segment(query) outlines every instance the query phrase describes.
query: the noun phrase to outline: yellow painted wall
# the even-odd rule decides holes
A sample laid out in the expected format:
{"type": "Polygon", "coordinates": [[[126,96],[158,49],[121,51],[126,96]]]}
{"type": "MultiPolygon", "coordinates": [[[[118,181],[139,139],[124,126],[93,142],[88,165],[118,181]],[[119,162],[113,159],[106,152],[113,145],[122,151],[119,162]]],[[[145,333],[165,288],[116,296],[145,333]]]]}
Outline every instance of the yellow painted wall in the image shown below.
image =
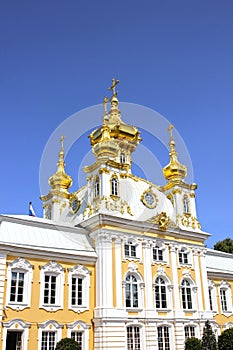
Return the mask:
{"type": "MultiPolygon", "coordinates": [[[[67,337],[67,329],[66,325],[75,321],[79,320],[91,325],[89,332],[89,349],[93,349],[93,328],[91,320],[92,320],[95,303],[95,270],[93,266],[87,264],[83,265],[90,271],[90,289],[89,310],[79,313],[73,311],[68,309],[68,293],[69,289],[68,282],[68,273],[69,269],[77,265],[77,262],[71,263],[72,262],[55,261],[58,263],[64,268],[64,300],[63,309],[54,312],[50,312],[39,308],[40,296],[40,266],[43,266],[51,260],[34,259],[26,258],[29,263],[34,266],[33,271],[33,278],[31,296],[31,307],[20,311],[12,310],[9,306],[5,312],[5,316],[2,322],[7,322],[15,318],[23,320],[25,322],[30,323],[28,349],[30,350],[34,350],[38,349],[38,323],[42,323],[48,320],[54,320],[61,324],[65,324],[62,330],[62,337],[67,337]]],[[[7,265],[19,257],[17,256],[9,256],[7,259],[7,265]]],[[[5,285],[5,299],[6,295],[7,282],[5,285]]],[[[6,305],[6,300],[4,300],[4,305],[6,305]]],[[[1,341],[1,350],[2,348],[2,339],[1,341]]]]}

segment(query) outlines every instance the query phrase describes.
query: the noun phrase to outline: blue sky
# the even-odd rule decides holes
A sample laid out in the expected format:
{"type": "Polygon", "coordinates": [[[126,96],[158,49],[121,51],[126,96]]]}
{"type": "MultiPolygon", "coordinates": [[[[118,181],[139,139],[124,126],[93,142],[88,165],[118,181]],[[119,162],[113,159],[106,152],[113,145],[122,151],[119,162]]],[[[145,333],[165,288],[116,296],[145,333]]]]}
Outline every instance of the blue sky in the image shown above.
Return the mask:
{"type": "MultiPolygon", "coordinates": [[[[210,247],[217,241],[229,236],[233,238],[231,219],[233,210],[232,162],[233,76],[233,1],[198,0],[194,1],[121,1],[117,2],[101,1],[18,1],[1,2],[0,15],[0,62],[1,66],[0,89],[1,137],[0,212],[11,214],[28,214],[28,201],[32,201],[37,215],[42,216],[39,182],[39,166],[43,150],[51,134],[69,116],[82,109],[101,103],[113,76],[120,79],[119,96],[120,101],[135,103],[154,109],[174,124],[189,150],[194,170],[194,181],[199,185],[196,193],[198,216],[204,230],[214,235],[207,241],[210,247]]],[[[74,191],[77,172],[83,149],[88,148],[88,140],[81,145],[74,145],[67,157],[67,170],[74,178],[74,191]]],[[[100,124],[100,116],[96,115],[93,126],[100,124]]],[[[164,153],[162,162],[166,165],[169,157],[164,153]]],[[[150,139],[145,135],[145,144],[150,139]]]]}

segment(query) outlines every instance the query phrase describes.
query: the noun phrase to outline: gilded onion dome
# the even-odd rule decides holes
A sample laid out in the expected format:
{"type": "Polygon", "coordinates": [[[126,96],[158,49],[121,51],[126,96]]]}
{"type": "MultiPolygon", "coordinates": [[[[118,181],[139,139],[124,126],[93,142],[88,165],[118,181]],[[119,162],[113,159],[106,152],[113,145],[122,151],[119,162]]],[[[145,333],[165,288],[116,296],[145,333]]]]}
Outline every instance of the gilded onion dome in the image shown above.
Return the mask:
{"type": "Polygon", "coordinates": [[[67,175],[65,171],[64,152],[64,145],[63,147],[64,140],[64,136],[61,136],[60,142],[61,144],[60,148],[59,157],[57,164],[57,169],[56,173],[51,176],[48,180],[48,182],[50,186],[53,190],[57,190],[63,192],[67,192],[68,188],[72,185],[72,178],[68,175],[67,175]]]}
{"type": "Polygon", "coordinates": [[[119,101],[117,97],[116,85],[120,82],[113,78],[111,87],[108,89],[113,91],[112,97],[109,100],[105,95],[103,104],[104,108],[103,124],[97,129],[92,132],[89,136],[93,151],[97,158],[102,158],[103,155],[110,157],[116,155],[117,149],[117,144],[114,140],[123,141],[127,141],[131,146],[133,151],[141,140],[140,133],[136,127],[128,124],[122,121],[120,111],[118,107],[119,105],[119,101]],[[110,100],[111,107],[109,113],[107,110],[107,104],[110,100]],[[105,151],[108,149],[108,152],[105,151]]]}
{"type": "Polygon", "coordinates": [[[174,141],[172,133],[173,125],[170,125],[168,129],[170,133],[170,140],[169,144],[170,148],[169,157],[170,155],[170,160],[169,164],[165,167],[163,169],[163,173],[165,178],[169,181],[183,181],[187,174],[187,167],[179,162],[178,159],[177,153],[175,147],[175,141],[174,141]]]}

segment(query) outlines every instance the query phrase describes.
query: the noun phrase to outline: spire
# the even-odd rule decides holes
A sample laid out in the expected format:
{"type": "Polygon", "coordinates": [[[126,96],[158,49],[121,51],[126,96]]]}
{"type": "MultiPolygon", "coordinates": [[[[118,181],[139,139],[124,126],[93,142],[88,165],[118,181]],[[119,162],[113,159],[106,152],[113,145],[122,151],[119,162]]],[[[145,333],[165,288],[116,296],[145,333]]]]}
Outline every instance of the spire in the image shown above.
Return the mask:
{"type": "Polygon", "coordinates": [[[72,185],[72,180],[70,176],[65,173],[65,169],[64,152],[64,136],[62,135],[59,141],[60,143],[60,150],[58,155],[59,157],[57,164],[57,169],[56,173],[51,176],[48,180],[49,184],[52,189],[54,189],[58,190],[62,192],[67,192],[68,188],[72,185]]]}
{"type": "Polygon", "coordinates": [[[187,171],[187,167],[179,162],[178,159],[177,153],[175,147],[175,140],[174,142],[172,131],[174,127],[173,125],[170,125],[168,129],[170,133],[170,143],[169,141],[170,153],[169,151],[170,160],[169,164],[165,167],[163,169],[164,176],[169,182],[178,181],[184,181],[182,180],[186,177],[187,171]]]}

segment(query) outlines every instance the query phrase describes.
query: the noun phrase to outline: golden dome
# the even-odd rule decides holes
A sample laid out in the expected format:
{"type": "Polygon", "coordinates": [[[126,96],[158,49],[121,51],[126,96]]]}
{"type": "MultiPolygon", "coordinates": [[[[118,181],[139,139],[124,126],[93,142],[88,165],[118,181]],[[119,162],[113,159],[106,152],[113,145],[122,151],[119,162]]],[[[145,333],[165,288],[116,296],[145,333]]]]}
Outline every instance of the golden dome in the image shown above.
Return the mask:
{"type": "Polygon", "coordinates": [[[170,155],[170,160],[169,164],[165,167],[163,169],[163,173],[165,178],[169,181],[183,181],[187,174],[187,167],[179,162],[178,160],[177,153],[175,147],[175,142],[173,138],[172,133],[173,125],[170,125],[168,130],[170,131],[170,140],[169,144],[170,148],[169,157],[170,155]]]}
{"type": "Polygon", "coordinates": [[[60,142],[61,144],[59,155],[59,159],[57,165],[57,169],[56,173],[51,176],[48,180],[48,182],[51,188],[54,189],[59,190],[63,192],[68,190],[68,189],[72,184],[72,178],[68,175],[66,174],[65,169],[64,154],[64,150],[63,146],[64,136],[61,136],[60,142]]]}

